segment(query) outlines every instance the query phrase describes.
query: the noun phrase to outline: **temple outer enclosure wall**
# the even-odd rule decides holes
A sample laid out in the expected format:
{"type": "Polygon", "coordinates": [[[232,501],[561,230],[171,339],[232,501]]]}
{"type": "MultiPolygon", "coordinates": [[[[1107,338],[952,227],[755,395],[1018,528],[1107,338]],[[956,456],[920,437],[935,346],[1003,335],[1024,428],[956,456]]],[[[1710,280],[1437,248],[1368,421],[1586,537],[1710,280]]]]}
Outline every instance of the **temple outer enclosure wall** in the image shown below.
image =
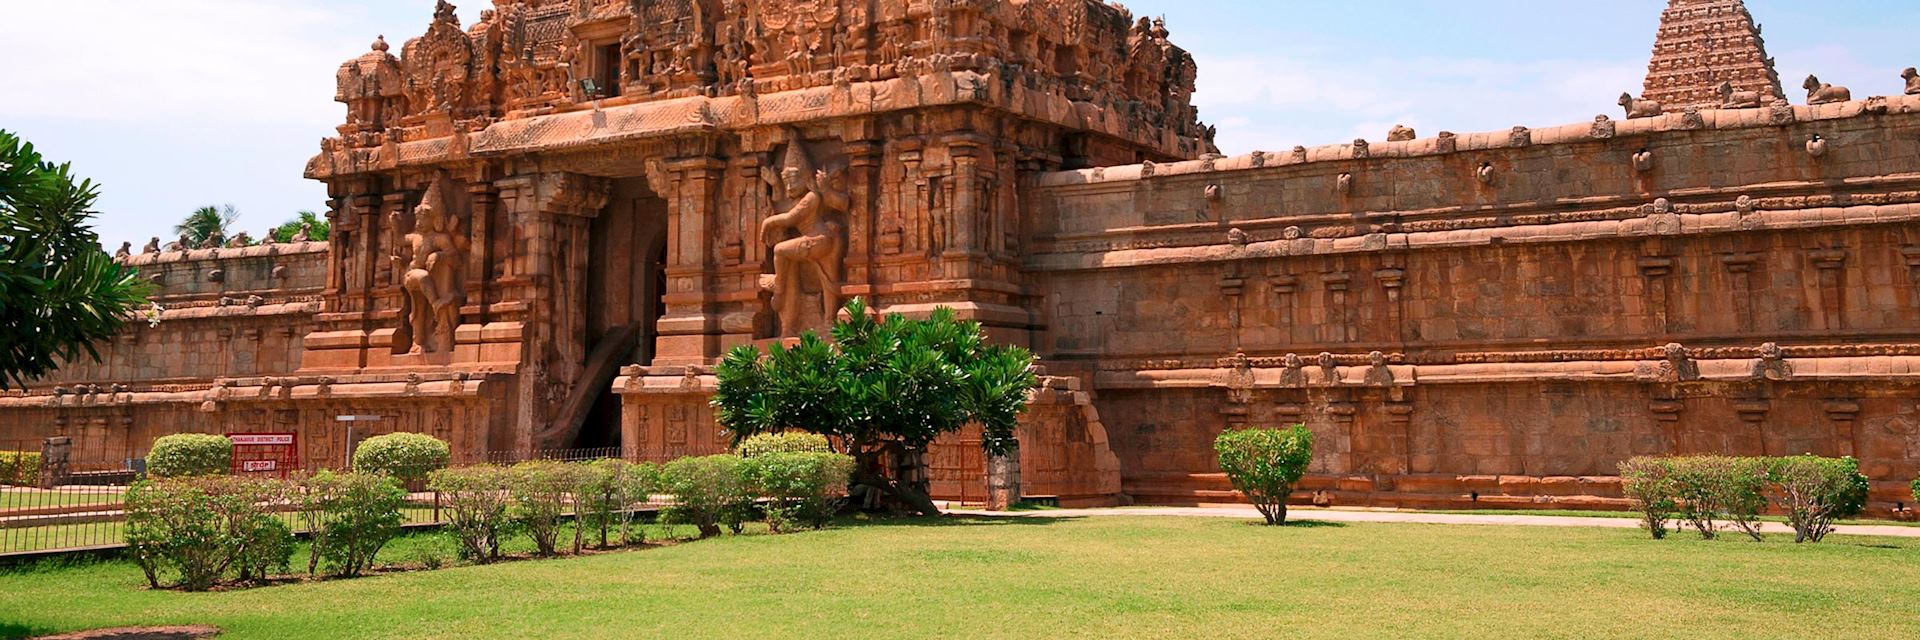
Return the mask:
{"type": "MultiPolygon", "coordinates": [[[[943,306],[1040,356],[1045,373],[1019,429],[1022,493],[1071,505],[1234,500],[1210,447],[1221,429],[1305,423],[1319,435],[1314,466],[1299,498],[1340,505],[1622,507],[1616,465],[1630,455],[1684,453],[1855,455],[1873,480],[1873,509],[1884,516],[1920,466],[1920,80],[1904,96],[1862,98],[1808,78],[1808,106],[1789,106],[1750,16],[1737,0],[1676,0],[1663,19],[1644,97],[1621,96],[1628,119],[1425,137],[1399,126],[1383,140],[1221,157],[1191,101],[1198,69],[1161,23],[1096,0],[919,3],[898,0],[501,0],[470,27],[443,1],[423,34],[394,49],[382,37],[336,72],[346,119],[305,169],[328,187],[331,242],[128,256],[160,288],[158,325],[139,324],[102,349],[103,363],[78,363],[28,390],[0,395],[0,449],[47,436],[74,436],[78,461],[118,467],[166,432],[298,432],[305,466],[340,467],[360,438],[411,430],[449,439],[459,460],[522,459],[553,449],[616,447],[627,459],[659,461],[726,450],[730,437],[712,419],[713,365],[731,348],[774,344],[831,325],[844,301],[859,295],[881,311],[921,316],[943,306]],[[1739,61],[1733,81],[1713,65],[1739,61]]],[[[925,454],[937,498],[985,499],[986,463],[974,430],[943,438],[925,454]]]]}
{"type": "Polygon", "coordinates": [[[1126,494],[1148,501],[1198,502],[1232,499],[1211,452],[1212,438],[1225,427],[1306,423],[1319,438],[1308,490],[1344,504],[1605,506],[1620,504],[1616,464],[1636,454],[1857,455],[1873,480],[1876,509],[1907,499],[1905,481],[1920,473],[1920,343],[1920,172],[1920,95],[1818,106],[1706,111],[1562,127],[1335,146],[1152,166],[1113,167],[1046,174],[1026,196],[1032,251],[1026,258],[1048,327],[1036,347],[1052,362],[1091,363],[1094,396],[1121,464],[1126,494]]]}

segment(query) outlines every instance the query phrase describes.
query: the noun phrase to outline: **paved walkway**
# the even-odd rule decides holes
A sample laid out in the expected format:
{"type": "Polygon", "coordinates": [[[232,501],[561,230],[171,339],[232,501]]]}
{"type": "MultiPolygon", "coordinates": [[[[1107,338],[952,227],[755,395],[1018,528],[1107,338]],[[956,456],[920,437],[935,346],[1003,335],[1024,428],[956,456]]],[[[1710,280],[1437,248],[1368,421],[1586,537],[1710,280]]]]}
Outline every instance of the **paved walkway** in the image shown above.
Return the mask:
{"type": "MultiPolygon", "coordinates": [[[[1639,520],[1628,518],[1543,515],[1469,514],[1427,512],[1381,509],[1333,509],[1306,507],[1290,507],[1288,519],[1340,522],[1365,522],[1477,525],[1625,528],[1639,528],[1639,520]]],[[[1000,512],[963,508],[949,510],[954,514],[997,517],[1078,517],[1145,516],[1245,518],[1261,518],[1260,514],[1252,506],[1221,506],[1217,507],[1142,507],[1044,510],[1040,511],[1000,512]]],[[[1893,525],[1851,525],[1835,525],[1834,534],[1920,538],[1920,527],[1893,525]]],[[[1792,529],[1783,523],[1767,522],[1762,525],[1765,532],[1792,534],[1792,529]]]]}

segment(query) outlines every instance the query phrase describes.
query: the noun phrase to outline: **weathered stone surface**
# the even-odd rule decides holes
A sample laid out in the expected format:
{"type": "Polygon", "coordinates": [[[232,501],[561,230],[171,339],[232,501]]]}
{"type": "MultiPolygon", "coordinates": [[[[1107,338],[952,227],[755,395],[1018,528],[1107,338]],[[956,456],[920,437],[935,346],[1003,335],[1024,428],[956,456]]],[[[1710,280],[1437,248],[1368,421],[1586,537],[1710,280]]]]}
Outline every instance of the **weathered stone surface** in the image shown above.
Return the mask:
{"type": "MultiPolygon", "coordinates": [[[[836,304],[856,295],[910,316],[950,306],[1000,340],[1034,347],[1049,371],[1020,427],[1023,492],[1078,504],[1231,500],[1209,445],[1221,429],[1302,422],[1318,434],[1318,453],[1301,497],[1336,504],[1618,507],[1617,462],[1640,453],[1854,454],[1874,480],[1875,509],[1891,505],[1920,466],[1920,126],[1920,94],[1847,100],[1818,85],[1813,106],[1782,102],[1751,19],[1736,0],[1675,0],[1666,17],[1644,98],[1621,97],[1627,118],[1424,137],[1399,127],[1387,139],[1219,157],[1189,102],[1195,68],[1160,24],[1087,0],[910,3],[815,0],[617,2],[507,1],[465,30],[445,10],[395,57],[380,43],[339,70],[349,120],[306,169],[330,186],[333,242],[161,252],[158,241],[123,258],[162,287],[160,319],[103,348],[104,364],[77,364],[30,391],[0,397],[0,441],[72,435],[76,462],[138,457],[155,436],[176,431],[298,431],[308,464],[338,465],[356,439],[386,431],[424,431],[453,441],[459,454],[618,445],[632,458],[659,460],[725,449],[708,403],[714,362],[730,347],[770,342],[828,324],[836,304]]],[[[936,443],[929,482],[941,497],[988,499],[977,432],[936,443]]]]}

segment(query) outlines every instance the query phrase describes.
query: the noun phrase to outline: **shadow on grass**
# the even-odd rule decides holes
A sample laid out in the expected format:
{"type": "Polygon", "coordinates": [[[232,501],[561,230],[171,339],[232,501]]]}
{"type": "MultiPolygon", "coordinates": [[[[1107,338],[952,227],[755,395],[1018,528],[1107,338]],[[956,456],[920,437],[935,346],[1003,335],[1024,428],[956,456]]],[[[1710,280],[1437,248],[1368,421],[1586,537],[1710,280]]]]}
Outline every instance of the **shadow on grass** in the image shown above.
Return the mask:
{"type": "Polygon", "coordinates": [[[0,638],[26,638],[38,635],[42,635],[53,632],[50,628],[38,628],[24,624],[10,621],[0,621],[0,638]]]}
{"type": "MultiPolygon", "coordinates": [[[[1306,519],[1289,519],[1282,525],[1275,528],[1293,529],[1298,528],[1347,528],[1350,523],[1334,521],[1306,519]]],[[[1262,527],[1269,526],[1262,520],[1248,520],[1243,524],[1262,527]]]]}
{"type": "Polygon", "coordinates": [[[1080,516],[1050,516],[1014,515],[1000,516],[966,515],[916,516],[861,514],[841,518],[835,521],[836,527],[855,528],[894,527],[955,527],[978,526],[1043,526],[1084,519],[1080,516]]]}

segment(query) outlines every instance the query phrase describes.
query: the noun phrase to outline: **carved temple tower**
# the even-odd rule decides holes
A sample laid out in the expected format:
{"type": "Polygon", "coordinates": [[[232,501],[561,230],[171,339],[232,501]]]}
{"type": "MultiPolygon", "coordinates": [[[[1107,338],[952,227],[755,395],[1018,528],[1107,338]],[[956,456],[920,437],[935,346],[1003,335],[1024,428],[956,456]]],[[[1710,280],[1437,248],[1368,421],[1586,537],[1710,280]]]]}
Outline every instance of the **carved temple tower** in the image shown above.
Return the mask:
{"type": "Polygon", "coordinates": [[[1641,98],[1659,102],[1667,112],[1678,112],[1690,108],[1718,107],[1723,103],[1717,87],[1728,82],[1734,90],[1757,92],[1763,101],[1785,97],[1771,57],[1767,55],[1761,29],[1741,0],[1670,0],[1670,6],[1663,12],[1641,98]]]}

